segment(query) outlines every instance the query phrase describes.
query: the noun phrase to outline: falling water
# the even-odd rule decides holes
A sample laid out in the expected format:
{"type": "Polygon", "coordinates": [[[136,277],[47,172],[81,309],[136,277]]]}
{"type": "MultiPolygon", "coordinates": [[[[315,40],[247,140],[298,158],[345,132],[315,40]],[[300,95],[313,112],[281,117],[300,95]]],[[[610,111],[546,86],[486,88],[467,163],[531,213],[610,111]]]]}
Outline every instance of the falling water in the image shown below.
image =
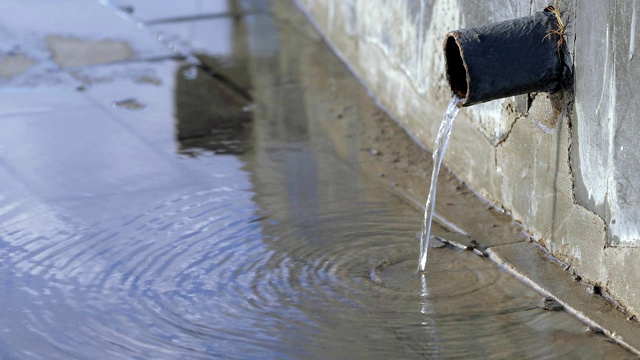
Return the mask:
{"type": "Polygon", "coordinates": [[[425,206],[425,211],[420,240],[420,248],[419,271],[425,271],[428,251],[428,241],[430,237],[432,219],[435,207],[435,203],[437,183],[438,176],[441,164],[451,133],[453,121],[459,110],[458,105],[462,99],[459,98],[453,94],[445,113],[436,138],[433,155],[433,168],[429,194],[425,206]]]}

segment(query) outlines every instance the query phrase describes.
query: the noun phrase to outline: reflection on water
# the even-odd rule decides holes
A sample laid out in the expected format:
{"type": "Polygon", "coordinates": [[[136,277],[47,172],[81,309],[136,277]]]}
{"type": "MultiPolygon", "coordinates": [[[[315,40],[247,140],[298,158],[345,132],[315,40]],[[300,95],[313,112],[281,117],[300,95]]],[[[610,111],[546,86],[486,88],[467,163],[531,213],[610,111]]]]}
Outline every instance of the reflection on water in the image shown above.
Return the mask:
{"type": "Polygon", "coordinates": [[[179,74],[184,76],[177,76],[175,83],[175,97],[176,137],[180,145],[181,152],[185,154],[197,154],[198,149],[205,150],[218,154],[233,154],[238,155],[244,153],[250,144],[251,120],[250,105],[249,101],[227,87],[222,83],[211,78],[205,71],[191,65],[185,65],[177,69],[179,74]],[[191,70],[195,71],[194,76],[184,74],[191,70]]]}
{"type": "MultiPolygon", "coordinates": [[[[108,100],[104,122],[113,122],[107,135],[88,126],[65,128],[87,143],[74,142],[62,151],[52,146],[48,155],[30,142],[47,136],[45,123],[36,121],[29,133],[14,132],[14,147],[23,149],[19,157],[0,155],[0,182],[6,190],[0,197],[0,358],[261,358],[363,358],[488,357],[511,358],[627,356],[620,348],[584,331],[584,325],[564,313],[538,309],[540,296],[475,254],[440,245],[432,250],[426,275],[415,272],[415,237],[421,214],[359,170],[358,164],[372,154],[361,151],[351,134],[360,115],[376,109],[372,101],[305,23],[301,15],[276,1],[276,20],[264,12],[246,17],[234,28],[236,45],[252,55],[243,62],[251,83],[252,103],[224,84],[224,80],[204,73],[188,74],[188,68],[174,61],[153,65],[162,82],[131,84],[115,76],[112,82],[92,83],[85,96],[115,100],[133,97],[148,106],[135,112],[111,108],[108,100]],[[335,84],[351,84],[343,98],[355,98],[338,122],[326,122],[325,114],[338,112],[322,98],[341,90],[335,84]],[[149,153],[137,162],[126,162],[144,152],[90,151],[96,140],[111,140],[110,145],[149,153]],[[39,163],[28,159],[41,155],[53,160],[48,166],[25,166],[39,163]],[[121,162],[142,168],[138,172],[113,165],[121,162]],[[47,178],[44,186],[35,178],[47,178]]],[[[50,120],[86,121],[87,108],[46,118],[50,120]]],[[[115,71],[107,67],[87,70],[89,78],[115,71]]],[[[446,229],[435,226],[434,235],[446,236],[446,229]]]]}

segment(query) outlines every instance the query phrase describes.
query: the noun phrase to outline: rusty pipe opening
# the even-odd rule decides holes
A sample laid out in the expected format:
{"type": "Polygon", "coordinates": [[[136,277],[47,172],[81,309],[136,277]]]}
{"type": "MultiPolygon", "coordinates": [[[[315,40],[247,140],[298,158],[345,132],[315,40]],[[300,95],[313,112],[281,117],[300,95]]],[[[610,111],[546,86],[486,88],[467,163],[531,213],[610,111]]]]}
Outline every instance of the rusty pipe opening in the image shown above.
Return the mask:
{"type": "Polygon", "coordinates": [[[452,92],[461,99],[467,98],[468,86],[467,71],[461,53],[462,51],[456,42],[455,36],[451,35],[446,38],[444,50],[447,63],[447,77],[449,81],[452,92]]]}
{"type": "Polygon", "coordinates": [[[461,106],[467,106],[492,100],[532,92],[550,92],[560,90],[563,66],[560,47],[562,43],[559,39],[562,35],[558,28],[558,20],[554,14],[548,11],[542,11],[530,16],[472,28],[453,31],[446,34],[443,46],[445,60],[446,74],[452,93],[461,98],[461,106]]]}

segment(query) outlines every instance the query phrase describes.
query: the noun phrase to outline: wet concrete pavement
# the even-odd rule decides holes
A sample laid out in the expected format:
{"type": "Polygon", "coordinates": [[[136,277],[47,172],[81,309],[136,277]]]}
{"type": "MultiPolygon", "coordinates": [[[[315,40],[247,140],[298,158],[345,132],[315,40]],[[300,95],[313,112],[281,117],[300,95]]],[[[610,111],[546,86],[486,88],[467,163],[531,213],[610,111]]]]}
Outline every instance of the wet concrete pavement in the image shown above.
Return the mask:
{"type": "MultiPolygon", "coordinates": [[[[445,245],[434,251],[429,286],[413,273],[421,215],[405,202],[426,189],[430,160],[375,103],[289,3],[256,1],[226,2],[180,1],[158,7],[155,1],[118,0],[110,3],[64,0],[64,4],[14,0],[0,4],[0,234],[0,307],[0,355],[7,358],[146,357],[308,358],[461,356],[506,357],[566,356],[619,358],[632,356],[564,312],[546,312],[538,304],[543,298],[480,257],[445,245]],[[452,275],[467,281],[450,282],[452,275]]],[[[506,215],[482,202],[449,172],[440,189],[440,236],[462,242],[472,239],[449,233],[455,229],[474,234],[483,246],[521,243],[527,239],[506,215]]]]}

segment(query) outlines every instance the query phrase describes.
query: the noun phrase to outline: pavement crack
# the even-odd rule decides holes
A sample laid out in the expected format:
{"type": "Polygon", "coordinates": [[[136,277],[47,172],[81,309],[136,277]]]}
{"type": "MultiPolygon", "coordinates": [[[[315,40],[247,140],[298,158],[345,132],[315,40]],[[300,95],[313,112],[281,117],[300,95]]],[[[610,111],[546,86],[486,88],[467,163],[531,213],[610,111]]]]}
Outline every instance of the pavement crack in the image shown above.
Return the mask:
{"type": "Polygon", "coordinates": [[[501,139],[492,147],[496,148],[500,147],[499,146],[507,141],[512,132],[515,125],[518,121],[519,119],[523,117],[524,116],[517,116],[511,123],[509,126],[509,128],[502,139],[501,139]]]}

